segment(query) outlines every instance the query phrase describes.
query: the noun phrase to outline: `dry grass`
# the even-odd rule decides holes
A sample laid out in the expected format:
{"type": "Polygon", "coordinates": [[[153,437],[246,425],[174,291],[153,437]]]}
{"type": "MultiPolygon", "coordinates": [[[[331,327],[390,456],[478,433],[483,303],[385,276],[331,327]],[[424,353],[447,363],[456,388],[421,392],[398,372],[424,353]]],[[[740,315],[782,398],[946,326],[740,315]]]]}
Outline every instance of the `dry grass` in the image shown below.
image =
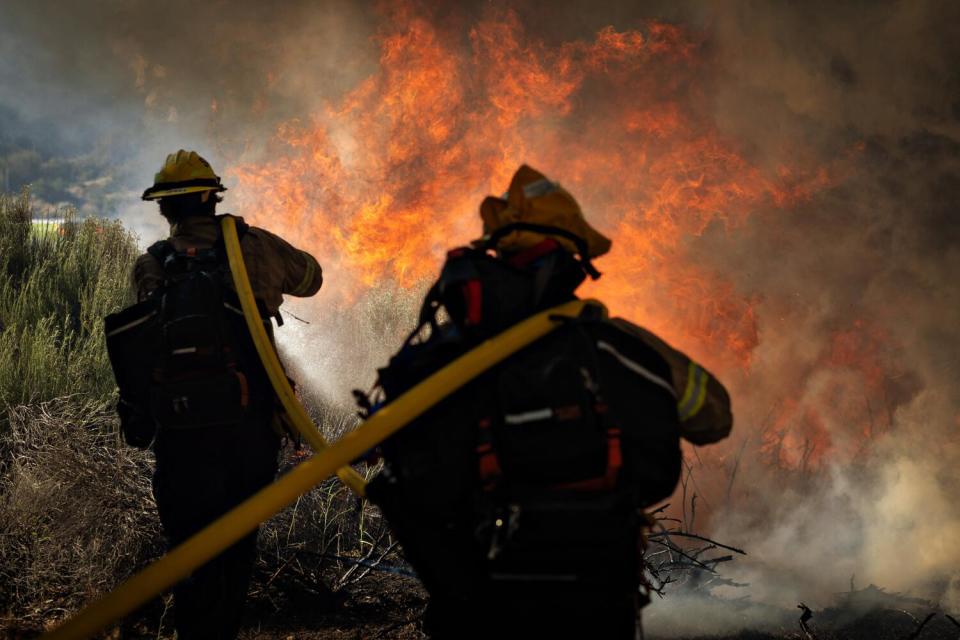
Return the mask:
{"type": "MultiPolygon", "coordinates": [[[[9,428],[0,435],[0,605],[0,630],[39,629],[49,625],[106,592],[162,553],[164,547],[151,489],[152,453],[124,446],[115,435],[115,416],[104,404],[86,403],[76,396],[8,410],[9,428]]],[[[250,593],[250,607],[256,617],[269,619],[277,614],[296,615],[298,608],[324,613],[336,609],[378,561],[388,566],[402,565],[385,522],[375,508],[352,495],[340,482],[333,478],[322,483],[261,527],[256,570],[250,593]]],[[[170,631],[169,619],[162,626],[156,604],[130,623],[159,637],[170,631]]],[[[291,468],[303,456],[288,448],[283,470],[291,468]]]]}
{"type": "Polygon", "coordinates": [[[159,553],[162,544],[150,483],[151,454],[120,445],[113,431],[113,415],[102,404],[86,403],[77,398],[65,398],[31,406],[21,406],[8,410],[9,427],[0,440],[3,467],[0,476],[0,596],[0,604],[10,626],[41,626],[88,602],[91,597],[105,592],[159,553]]]}

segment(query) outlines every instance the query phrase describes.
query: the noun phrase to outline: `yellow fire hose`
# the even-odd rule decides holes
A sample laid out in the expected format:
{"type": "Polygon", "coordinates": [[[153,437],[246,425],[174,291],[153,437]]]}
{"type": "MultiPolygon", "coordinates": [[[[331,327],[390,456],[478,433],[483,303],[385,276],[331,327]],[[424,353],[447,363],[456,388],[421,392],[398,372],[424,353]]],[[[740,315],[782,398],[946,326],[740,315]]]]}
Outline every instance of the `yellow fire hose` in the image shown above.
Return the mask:
{"type": "Polygon", "coordinates": [[[558,327],[557,316],[576,317],[587,304],[604,306],[595,300],[577,300],[555,307],[525,320],[480,345],[424,380],[376,413],[362,425],[258,492],[136,575],[56,629],[42,636],[42,640],[78,640],[87,638],[164,591],[208,561],[335,472],[374,447],[478,375],[558,327]]]}
{"type": "MultiPolygon", "coordinates": [[[[234,218],[230,216],[223,216],[220,221],[232,277],[250,334],[273,387],[291,423],[312,448],[318,452],[326,448],[327,444],[297,398],[287,378],[274,347],[265,331],[248,276],[239,241],[234,218]]],[[[365,492],[365,480],[349,466],[345,466],[337,471],[338,477],[358,495],[363,496],[365,492]]]]}

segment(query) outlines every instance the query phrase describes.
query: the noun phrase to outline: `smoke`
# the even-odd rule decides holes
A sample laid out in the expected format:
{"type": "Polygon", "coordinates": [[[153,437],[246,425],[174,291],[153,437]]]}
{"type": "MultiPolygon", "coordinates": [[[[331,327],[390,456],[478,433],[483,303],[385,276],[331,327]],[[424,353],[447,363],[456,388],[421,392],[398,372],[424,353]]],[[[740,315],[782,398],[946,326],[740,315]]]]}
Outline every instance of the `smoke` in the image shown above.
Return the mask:
{"type": "Polygon", "coordinates": [[[842,168],[843,180],[785,217],[756,216],[737,234],[702,237],[700,253],[731,276],[740,290],[763,292],[754,364],[736,389],[740,437],[766,437],[766,453],[779,463],[763,470],[745,469],[728,508],[715,514],[715,535],[735,539],[753,554],[733,572],[736,579],[751,582],[753,592],[785,605],[817,597],[821,606],[855,574],[860,588],[871,583],[928,597],[948,610],[957,611],[956,584],[960,562],[960,509],[956,506],[960,395],[951,381],[957,377],[958,266],[957,203],[960,191],[960,76],[948,63],[958,55],[954,10],[935,3],[889,3],[870,7],[850,6],[813,11],[795,6],[761,6],[717,16],[714,33],[727,79],[717,82],[717,121],[722,130],[751,146],[760,162],[781,163],[784,153],[798,152],[825,166],[853,144],[857,150],[842,168]],[[782,467],[802,468],[804,455],[820,460],[814,477],[791,478],[782,467]],[[816,409],[816,416],[783,410],[790,404],[816,409]]]}
{"type": "Polygon", "coordinates": [[[162,3],[109,1],[88,5],[55,3],[43,10],[30,2],[5,2],[0,10],[0,168],[10,168],[10,189],[29,184],[42,203],[97,206],[101,215],[120,215],[150,242],[164,232],[153,207],[138,200],[167,153],[179,148],[196,149],[217,167],[225,167],[249,155],[260,155],[278,123],[308,111],[362,77],[372,63],[367,32],[372,26],[365,9],[349,2],[285,3],[282,8],[266,3],[162,3]],[[99,178],[108,181],[111,187],[76,197],[63,187],[99,178]],[[65,155],[75,167],[63,167],[65,155]]]}
{"type": "Polygon", "coordinates": [[[656,330],[711,367],[732,390],[736,427],[730,441],[688,456],[711,534],[751,553],[724,568],[756,601],[793,607],[800,599],[823,606],[852,580],[930,597],[952,611],[960,610],[960,532],[958,347],[960,243],[960,7],[934,2],[732,4],[592,2],[472,3],[453,8],[417,3],[178,3],[108,2],[38,11],[32,2],[6,2],[0,11],[0,162],[47,188],[48,202],[69,200],[62,183],[86,190],[71,196],[123,217],[149,243],[164,233],[153,208],[136,200],[166,153],[180,147],[198,149],[228,178],[227,205],[313,251],[324,265],[330,291],[291,308],[313,324],[289,323],[281,339],[311,389],[335,403],[349,405],[349,388],[368,384],[410,325],[421,276],[434,270],[444,248],[479,232],[475,209],[484,194],[504,190],[511,171],[525,159],[565,184],[615,243],[597,292],[623,314],[656,330]],[[412,232],[386,256],[369,254],[405,228],[412,232]],[[418,85],[411,74],[425,67],[435,72],[418,85]]]}

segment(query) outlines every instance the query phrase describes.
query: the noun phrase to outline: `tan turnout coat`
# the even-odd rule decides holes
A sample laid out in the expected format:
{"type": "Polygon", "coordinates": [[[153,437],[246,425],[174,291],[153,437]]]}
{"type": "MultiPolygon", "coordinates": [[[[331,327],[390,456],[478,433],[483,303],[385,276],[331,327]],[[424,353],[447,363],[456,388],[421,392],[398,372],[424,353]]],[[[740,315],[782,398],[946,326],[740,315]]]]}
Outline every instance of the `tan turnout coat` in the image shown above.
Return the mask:
{"type": "MultiPolygon", "coordinates": [[[[278,236],[263,229],[251,226],[241,241],[241,247],[252,288],[255,296],[272,316],[277,314],[284,295],[307,297],[314,295],[322,286],[322,270],[316,259],[308,253],[293,246],[278,236]]],[[[219,222],[214,216],[192,216],[172,225],[169,239],[177,251],[185,251],[190,248],[204,249],[213,246],[219,234],[219,222]]],[[[152,255],[145,253],[138,258],[133,269],[133,282],[139,301],[143,300],[163,284],[164,275],[162,267],[152,255]]]]}

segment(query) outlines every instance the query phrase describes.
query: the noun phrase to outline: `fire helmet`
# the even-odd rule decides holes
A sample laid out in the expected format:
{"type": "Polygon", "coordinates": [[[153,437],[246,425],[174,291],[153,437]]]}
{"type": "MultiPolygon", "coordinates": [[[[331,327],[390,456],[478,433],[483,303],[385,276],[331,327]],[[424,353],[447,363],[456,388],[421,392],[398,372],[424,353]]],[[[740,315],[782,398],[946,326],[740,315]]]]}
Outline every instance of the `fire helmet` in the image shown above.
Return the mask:
{"type": "MultiPolygon", "coordinates": [[[[555,228],[575,236],[576,241],[562,237],[553,238],[570,253],[580,252],[578,244],[585,245],[587,259],[597,257],[608,252],[612,241],[592,227],[586,220],[578,204],[571,194],[557,183],[549,180],[541,173],[523,164],[513,176],[508,191],[503,197],[488,196],[481,204],[480,212],[484,225],[484,234],[488,236],[507,226],[555,228]]],[[[536,231],[519,229],[508,233],[497,243],[498,248],[515,251],[525,249],[540,243],[548,236],[536,231]]]]}
{"type": "Polygon", "coordinates": [[[162,198],[204,191],[210,191],[221,192],[226,190],[221,181],[207,161],[194,151],[181,150],[168,155],[164,164],[159,172],[155,174],[154,185],[145,190],[142,196],[143,200],[157,200],[162,198]]]}

